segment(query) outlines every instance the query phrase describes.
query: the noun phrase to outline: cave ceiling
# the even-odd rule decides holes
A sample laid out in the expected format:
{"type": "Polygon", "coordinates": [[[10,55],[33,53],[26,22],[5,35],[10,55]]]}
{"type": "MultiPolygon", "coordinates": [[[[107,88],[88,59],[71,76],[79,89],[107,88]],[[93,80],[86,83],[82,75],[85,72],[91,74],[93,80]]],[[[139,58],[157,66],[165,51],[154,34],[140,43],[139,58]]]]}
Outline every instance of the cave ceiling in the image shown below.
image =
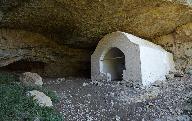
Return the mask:
{"type": "Polygon", "coordinates": [[[0,28],[20,29],[38,33],[42,34],[47,37],[51,38],[51,40],[55,41],[61,44],[69,46],[73,48],[80,48],[94,50],[98,42],[105,34],[116,31],[122,31],[133,34],[140,37],[151,40],[156,37],[168,34],[174,31],[178,27],[185,24],[190,23],[192,20],[191,7],[187,5],[161,0],[0,0],[0,28]]]}

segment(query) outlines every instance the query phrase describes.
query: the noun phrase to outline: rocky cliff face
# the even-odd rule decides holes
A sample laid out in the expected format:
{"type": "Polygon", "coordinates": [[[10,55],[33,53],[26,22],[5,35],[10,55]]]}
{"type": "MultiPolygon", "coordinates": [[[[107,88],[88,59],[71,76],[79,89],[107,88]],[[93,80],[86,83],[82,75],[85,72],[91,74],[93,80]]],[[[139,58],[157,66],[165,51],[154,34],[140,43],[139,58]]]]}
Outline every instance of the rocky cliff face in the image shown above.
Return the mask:
{"type": "Polygon", "coordinates": [[[9,2],[11,0],[6,0],[2,5],[3,18],[1,21],[1,26],[5,27],[23,29],[41,33],[47,36],[52,35],[52,38],[58,42],[72,46],[76,48],[84,48],[93,49],[102,36],[108,33],[119,30],[120,31],[124,31],[144,38],[151,39],[157,36],[159,36],[173,32],[176,27],[180,25],[186,24],[192,20],[191,9],[187,6],[166,1],[162,0],[94,0],[90,1],[86,0],[48,0],[42,1],[32,0],[28,0],[9,2]]]}
{"type": "MultiPolygon", "coordinates": [[[[2,57],[1,62],[1,66],[5,66],[10,64],[19,60],[26,60],[27,57],[34,62],[35,61],[41,62],[50,66],[45,66],[43,72],[47,75],[78,75],[82,73],[88,73],[91,53],[93,52],[99,40],[106,34],[115,31],[124,31],[160,44],[174,53],[177,61],[181,58],[185,58],[185,61],[189,66],[191,58],[183,57],[185,53],[183,50],[187,51],[185,46],[190,46],[192,41],[189,35],[184,32],[186,29],[191,32],[190,25],[192,21],[191,7],[190,6],[191,2],[188,0],[77,0],[45,0],[41,1],[37,0],[4,0],[0,2],[0,27],[5,29],[1,29],[7,36],[1,33],[1,53],[2,57]],[[173,47],[168,47],[165,41],[167,41],[169,45],[176,42],[180,42],[182,44],[173,44],[173,47]],[[23,39],[18,39],[18,36],[23,39]]],[[[185,68],[186,64],[181,67],[185,68]]]]}
{"type": "Polygon", "coordinates": [[[89,64],[90,52],[85,50],[79,49],[73,49],[66,46],[60,45],[54,42],[39,34],[20,30],[1,29],[0,32],[0,49],[1,47],[0,54],[0,67],[8,66],[2,69],[4,69],[18,71],[28,71],[37,72],[42,75],[45,76],[87,76],[86,72],[89,72],[89,66],[84,66],[89,64]]]}
{"type": "Polygon", "coordinates": [[[177,28],[173,33],[159,37],[154,39],[154,42],[162,46],[167,50],[174,54],[174,58],[176,65],[176,69],[184,71],[188,70],[188,68],[191,68],[192,64],[192,23],[189,23],[187,24],[177,28]]]}

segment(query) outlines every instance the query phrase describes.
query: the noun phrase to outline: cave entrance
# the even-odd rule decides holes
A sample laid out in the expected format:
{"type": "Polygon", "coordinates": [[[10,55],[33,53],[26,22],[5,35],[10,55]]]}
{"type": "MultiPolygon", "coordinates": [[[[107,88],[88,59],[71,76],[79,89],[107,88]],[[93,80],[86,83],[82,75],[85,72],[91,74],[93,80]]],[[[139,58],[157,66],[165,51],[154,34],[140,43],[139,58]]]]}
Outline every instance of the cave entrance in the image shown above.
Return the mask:
{"type": "Polygon", "coordinates": [[[23,60],[19,60],[19,61],[14,62],[6,66],[0,68],[1,71],[16,72],[20,73],[27,72],[32,72],[37,73],[41,75],[43,74],[45,65],[46,65],[46,63],[38,61],[23,60]]]}
{"type": "Polygon", "coordinates": [[[113,48],[112,48],[102,57],[104,58],[100,60],[101,66],[102,64],[101,72],[105,73],[107,76],[107,80],[115,81],[119,81],[123,80],[123,70],[125,70],[125,56],[123,52],[119,49],[115,47],[113,48]]]}

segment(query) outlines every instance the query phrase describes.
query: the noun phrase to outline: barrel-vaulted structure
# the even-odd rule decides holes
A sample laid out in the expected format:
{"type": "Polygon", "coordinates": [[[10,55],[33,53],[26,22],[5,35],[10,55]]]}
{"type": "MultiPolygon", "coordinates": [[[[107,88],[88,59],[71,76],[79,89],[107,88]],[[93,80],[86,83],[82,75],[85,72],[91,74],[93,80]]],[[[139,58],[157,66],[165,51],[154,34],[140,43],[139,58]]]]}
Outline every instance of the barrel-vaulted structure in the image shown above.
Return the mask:
{"type": "Polygon", "coordinates": [[[165,75],[169,73],[169,71],[175,71],[174,66],[173,55],[170,53],[166,51],[161,47],[153,43],[130,34],[118,31],[107,35],[102,39],[101,39],[96,48],[95,52],[92,54],[91,59],[91,76],[92,80],[100,80],[104,79],[109,81],[118,80],[132,81],[135,84],[140,84],[144,86],[148,86],[152,83],[158,80],[165,80],[165,75]]]}

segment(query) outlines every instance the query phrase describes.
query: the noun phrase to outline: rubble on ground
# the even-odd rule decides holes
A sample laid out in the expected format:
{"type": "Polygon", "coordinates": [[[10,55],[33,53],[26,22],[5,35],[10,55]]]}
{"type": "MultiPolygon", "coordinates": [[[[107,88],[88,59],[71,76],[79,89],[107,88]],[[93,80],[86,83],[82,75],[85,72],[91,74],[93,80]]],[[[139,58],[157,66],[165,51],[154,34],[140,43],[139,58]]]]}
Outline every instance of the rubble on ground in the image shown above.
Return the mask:
{"type": "MultiPolygon", "coordinates": [[[[91,121],[98,120],[131,121],[164,121],[164,119],[182,119],[183,114],[186,101],[192,96],[192,76],[188,74],[184,74],[183,76],[176,77],[163,81],[159,80],[154,83],[149,88],[143,88],[136,86],[124,81],[104,81],[106,80],[92,81],[87,79],[79,78],[72,78],[68,79],[66,78],[58,84],[47,84],[53,80],[46,81],[45,87],[46,86],[52,90],[56,90],[61,98],[60,102],[57,106],[58,110],[69,120],[67,121],[82,120],[87,120],[91,121]]],[[[187,119],[183,121],[188,121],[187,119]]]]}

